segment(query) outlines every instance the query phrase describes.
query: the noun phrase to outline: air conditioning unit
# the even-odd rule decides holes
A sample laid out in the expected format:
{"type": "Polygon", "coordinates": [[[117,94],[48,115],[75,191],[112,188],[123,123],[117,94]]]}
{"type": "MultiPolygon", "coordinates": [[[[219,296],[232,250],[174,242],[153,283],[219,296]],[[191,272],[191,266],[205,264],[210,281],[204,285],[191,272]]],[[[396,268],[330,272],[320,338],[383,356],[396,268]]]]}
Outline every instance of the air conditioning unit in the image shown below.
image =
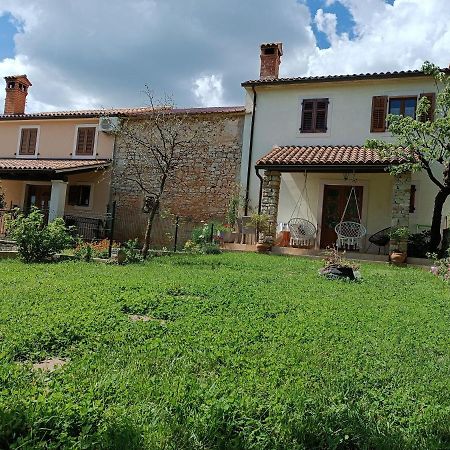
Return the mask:
{"type": "Polygon", "coordinates": [[[99,131],[101,131],[107,133],[111,133],[118,130],[120,122],[118,117],[110,117],[106,116],[104,117],[100,117],[99,122],[99,131]]]}

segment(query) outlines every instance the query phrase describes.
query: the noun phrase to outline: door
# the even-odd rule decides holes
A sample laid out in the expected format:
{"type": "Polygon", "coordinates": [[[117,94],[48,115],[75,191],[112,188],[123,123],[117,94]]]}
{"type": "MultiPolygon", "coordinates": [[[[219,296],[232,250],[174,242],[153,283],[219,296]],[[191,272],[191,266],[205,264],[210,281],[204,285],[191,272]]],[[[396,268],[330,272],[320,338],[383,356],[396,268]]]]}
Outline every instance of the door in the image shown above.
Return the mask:
{"type": "Polygon", "coordinates": [[[33,205],[38,208],[44,213],[46,222],[48,219],[48,215],[49,207],[51,192],[51,185],[27,185],[27,191],[25,205],[26,210],[29,211],[33,205]]]}
{"type": "MultiPolygon", "coordinates": [[[[337,237],[334,229],[341,219],[350,194],[352,186],[334,185],[325,185],[324,188],[322,214],[320,248],[331,247],[335,245],[337,237]]],[[[358,214],[358,210],[354,195],[352,194],[343,221],[350,221],[359,222],[358,214]]],[[[355,190],[360,214],[362,211],[363,186],[355,186],[355,190]]]]}

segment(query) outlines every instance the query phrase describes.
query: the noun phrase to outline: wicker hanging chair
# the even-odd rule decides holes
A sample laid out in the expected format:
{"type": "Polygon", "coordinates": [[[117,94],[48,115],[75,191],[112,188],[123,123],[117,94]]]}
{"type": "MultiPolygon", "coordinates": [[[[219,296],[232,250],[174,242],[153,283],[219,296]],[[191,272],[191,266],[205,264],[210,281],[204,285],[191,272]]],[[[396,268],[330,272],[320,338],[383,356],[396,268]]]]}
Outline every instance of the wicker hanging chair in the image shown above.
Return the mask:
{"type": "Polygon", "coordinates": [[[289,230],[291,234],[290,239],[290,245],[294,247],[299,247],[310,248],[314,246],[317,230],[313,223],[308,220],[300,218],[291,218],[288,223],[289,230]]]}

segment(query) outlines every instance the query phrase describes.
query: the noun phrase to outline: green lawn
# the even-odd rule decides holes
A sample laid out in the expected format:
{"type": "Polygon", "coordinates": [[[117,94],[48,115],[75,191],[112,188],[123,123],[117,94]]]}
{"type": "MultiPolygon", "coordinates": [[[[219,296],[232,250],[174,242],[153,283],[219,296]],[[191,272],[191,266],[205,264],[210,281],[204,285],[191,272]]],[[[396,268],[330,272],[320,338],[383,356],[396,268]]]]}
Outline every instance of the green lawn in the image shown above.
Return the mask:
{"type": "Polygon", "coordinates": [[[82,263],[26,265],[16,261],[0,261],[2,288],[0,292],[0,448],[103,448],[192,449],[411,448],[450,449],[450,299],[449,286],[422,270],[397,268],[379,264],[362,265],[363,283],[332,282],[318,276],[319,261],[252,254],[225,254],[210,256],[179,256],[155,258],[144,265],[124,266],[82,263]],[[71,359],[65,366],[51,373],[32,370],[32,363],[55,356],[71,359]],[[129,314],[143,314],[158,320],[131,321],[129,314]]]}

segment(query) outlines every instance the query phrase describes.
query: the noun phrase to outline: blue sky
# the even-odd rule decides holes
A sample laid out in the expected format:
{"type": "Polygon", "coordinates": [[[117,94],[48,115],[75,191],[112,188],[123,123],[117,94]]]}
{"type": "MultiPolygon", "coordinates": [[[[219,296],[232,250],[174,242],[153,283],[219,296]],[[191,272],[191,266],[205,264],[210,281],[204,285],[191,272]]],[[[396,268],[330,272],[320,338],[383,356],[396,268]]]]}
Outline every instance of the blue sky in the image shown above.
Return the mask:
{"type": "MultiPolygon", "coordinates": [[[[259,45],[264,42],[283,42],[284,53],[280,69],[280,76],[330,75],[420,68],[425,59],[447,67],[450,61],[450,9],[446,0],[155,0],[10,0],[0,0],[0,77],[18,73],[26,73],[33,85],[27,100],[28,111],[106,107],[141,106],[146,101],[141,92],[146,83],[157,93],[172,95],[179,106],[212,106],[241,104],[245,101],[241,82],[259,77],[259,45]]],[[[4,102],[4,90],[0,88],[0,104],[4,102]]]]}

